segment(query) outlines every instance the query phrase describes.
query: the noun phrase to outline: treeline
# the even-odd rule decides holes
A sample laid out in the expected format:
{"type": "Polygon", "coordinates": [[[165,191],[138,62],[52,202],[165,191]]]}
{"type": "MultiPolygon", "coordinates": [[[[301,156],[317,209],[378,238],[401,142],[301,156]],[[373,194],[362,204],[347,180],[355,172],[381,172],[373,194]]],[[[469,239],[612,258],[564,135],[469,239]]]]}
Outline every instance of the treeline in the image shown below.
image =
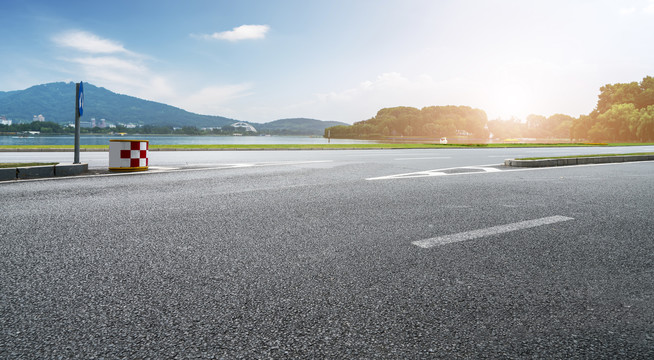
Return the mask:
{"type": "Polygon", "coordinates": [[[349,126],[344,125],[325,128],[325,137],[330,136],[336,138],[381,138],[391,136],[409,136],[438,138],[443,137],[452,137],[458,134],[463,134],[483,140],[488,138],[489,132],[486,126],[488,117],[484,111],[465,106],[431,106],[420,109],[409,107],[402,107],[386,108],[379,110],[375,117],[349,126]]]}
{"type": "MultiPolygon", "coordinates": [[[[116,133],[137,134],[172,135],[231,135],[235,133],[240,133],[246,135],[256,135],[256,133],[244,132],[243,129],[226,126],[221,128],[203,130],[193,126],[186,126],[179,128],[168,126],[147,125],[136,127],[126,127],[118,124],[115,128],[104,128],[96,127],[92,128],[86,127],[80,127],[80,134],[112,134],[116,133]]],[[[68,126],[63,126],[53,122],[40,122],[36,121],[31,123],[23,123],[8,125],[4,125],[0,124],[0,134],[5,133],[25,133],[29,131],[38,131],[42,134],[57,135],[67,135],[74,134],[76,128],[68,126]]]]}
{"type": "Polygon", "coordinates": [[[571,139],[584,139],[596,142],[615,142],[626,141],[649,142],[654,141],[654,78],[647,76],[640,82],[608,84],[600,88],[600,94],[596,108],[588,115],[583,115],[573,121],[570,135],[571,139]]]}
{"type": "Polygon", "coordinates": [[[74,133],[75,129],[67,126],[62,126],[58,123],[45,121],[45,122],[35,121],[31,123],[20,123],[9,125],[0,124],[0,133],[20,133],[30,131],[38,131],[44,134],[63,134],[74,133]]]}
{"type": "Polygon", "coordinates": [[[547,139],[570,139],[570,130],[575,119],[570,116],[562,114],[556,114],[549,117],[532,114],[526,117],[526,123],[517,119],[505,120],[492,120],[488,121],[488,126],[493,138],[500,139],[519,139],[524,138],[547,139]]]}
{"type": "Polygon", "coordinates": [[[647,76],[640,82],[608,84],[600,88],[600,93],[596,108],[589,114],[575,118],[568,115],[558,114],[547,117],[540,115],[529,115],[524,122],[517,119],[488,121],[484,111],[464,106],[436,106],[426,107],[420,110],[412,107],[398,107],[382,109],[371,119],[355,123],[350,126],[334,126],[325,129],[325,137],[330,136],[336,138],[358,138],[379,139],[392,136],[439,137],[465,137],[471,140],[485,142],[491,133],[495,139],[522,139],[526,138],[599,142],[654,142],[654,78],[647,76]]]}

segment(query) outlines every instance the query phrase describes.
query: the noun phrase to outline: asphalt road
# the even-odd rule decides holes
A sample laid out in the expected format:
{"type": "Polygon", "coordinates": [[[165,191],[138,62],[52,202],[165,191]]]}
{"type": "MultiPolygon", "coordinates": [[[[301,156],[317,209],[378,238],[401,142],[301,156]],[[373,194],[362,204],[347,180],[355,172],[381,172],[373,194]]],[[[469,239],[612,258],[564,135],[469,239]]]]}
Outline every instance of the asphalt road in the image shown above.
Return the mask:
{"type": "Polygon", "coordinates": [[[0,357],[5,358],[475,358],[653,358],[654,349],[654,162],[518,170],[497,166],[506,154],[532,150],[503,149],[495,150],[240,152],[225,160],[232,152],[184,153],[190,160],[169,159],[148,173],[7,182],[0,183],[0,357]],[[415,244],[425,239],[435,243],[445,238],[458,241],[424,248],[415,244]]]}
{"type": "MultiPolygon", "coordinates": [[[[440,167],[453,167],[467,165],[498,164],[509,158],[598,154],[653,152],[654,146],[628,146],[624,147],[569,147],[533,148],[447,149],[377,150],[340,150],[320,151],[316,150],[274,151],[153,151],[149,152],[150,165],[156,167],[179,167],[281,161],[320,161],[380,163],[387,164],[391,162],[397,165],[417,166],[416,169],[428,169],[433,166],[440,167]]],[[[49,162],[72,163],[74,157],[72,152],[0,152],[0,162],[49,162]]],[[[89,164],[89,169],[108,169],[108,152],[80,152],[80,161],[89,164]]]]}

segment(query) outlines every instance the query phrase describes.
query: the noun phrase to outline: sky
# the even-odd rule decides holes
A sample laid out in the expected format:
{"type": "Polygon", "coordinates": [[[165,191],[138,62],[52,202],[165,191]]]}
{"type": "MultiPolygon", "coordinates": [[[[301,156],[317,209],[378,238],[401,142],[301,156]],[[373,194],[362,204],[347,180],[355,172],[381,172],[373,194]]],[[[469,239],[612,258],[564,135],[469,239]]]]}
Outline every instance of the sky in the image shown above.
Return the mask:
{"type": "Polygon", "coordinates": [[[120,93],[172,105],[196,113],[261,123],[286,118],[302,117],[350,123],[370,119],[382,108],[400,106],[413,107],[463,105],[484,110],[490,119],[523,119],[530,114],[549,116],[560,113],[576,117],[594,110],[601,85],[630,82],[654,75],[654,0],[332,0],[223,1],[219,0],[115,0],[56,1],[1,0],[0,7],[0,91],[21,90],[39,84],[62,81],[86,82],[120,93]]]}

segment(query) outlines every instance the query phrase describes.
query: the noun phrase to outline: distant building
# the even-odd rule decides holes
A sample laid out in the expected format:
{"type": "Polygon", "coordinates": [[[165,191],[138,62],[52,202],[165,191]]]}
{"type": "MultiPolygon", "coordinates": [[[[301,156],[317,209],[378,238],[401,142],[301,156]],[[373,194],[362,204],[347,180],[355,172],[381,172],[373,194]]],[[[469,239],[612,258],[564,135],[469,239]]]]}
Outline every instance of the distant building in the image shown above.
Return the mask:
{"type": "Polygon", "coordinates": [[[95,118],[91,118],[91,127],[94,128],[96,127],[96,120],[95,118]]]}
{"type": "Polygon", "coordinates": [[[106,121],[103,117],[101,120],[100,118],[100,122],[98,126],[101,128],[106,128],[107,126],[106,121]]]}
{"type": "Polygon", "coordinates": [[[127,124],[123,123],[118,123],[119,126],[122,126],[129,129],[133,129],[137,127],[138,126],[132,123],[127,124]]]}
{"type": "Polygon", "coordinates": [[[253,132],[257,132],[257,131],[252,125],[242,122],[238,122],[231,125],[231,126],[235,128],[241,128],[245,131],[253,132]]]}
{"type": "Polygon", "coordinates": [[[45,122],[45,117],[41,114],[37,115],[34,115],[33,118],[33,122],[45,122]]]}
{"type": "Polygon", "coordinates": [[[12,120],[8,120],[5,116],[0,116],[0,124],[3,125],[12,125],[12,120]]]}

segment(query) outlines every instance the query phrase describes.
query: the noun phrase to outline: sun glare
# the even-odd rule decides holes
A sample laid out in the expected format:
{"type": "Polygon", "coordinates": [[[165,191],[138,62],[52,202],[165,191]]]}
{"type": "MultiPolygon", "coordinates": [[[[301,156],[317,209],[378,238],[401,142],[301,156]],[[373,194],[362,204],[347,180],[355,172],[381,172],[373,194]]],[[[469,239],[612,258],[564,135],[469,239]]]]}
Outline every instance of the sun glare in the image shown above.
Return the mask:
{"type": "Polygon", "coordinates": [[[521,86],[517,84],[507,84],[507,85],[496,88],[492,96],[493,100],[491,106],[493,109],[492,113],[504,119],[508,119],[512,117],[523,119],[529,113],[530,101],[527,91],[521,86]]]}

